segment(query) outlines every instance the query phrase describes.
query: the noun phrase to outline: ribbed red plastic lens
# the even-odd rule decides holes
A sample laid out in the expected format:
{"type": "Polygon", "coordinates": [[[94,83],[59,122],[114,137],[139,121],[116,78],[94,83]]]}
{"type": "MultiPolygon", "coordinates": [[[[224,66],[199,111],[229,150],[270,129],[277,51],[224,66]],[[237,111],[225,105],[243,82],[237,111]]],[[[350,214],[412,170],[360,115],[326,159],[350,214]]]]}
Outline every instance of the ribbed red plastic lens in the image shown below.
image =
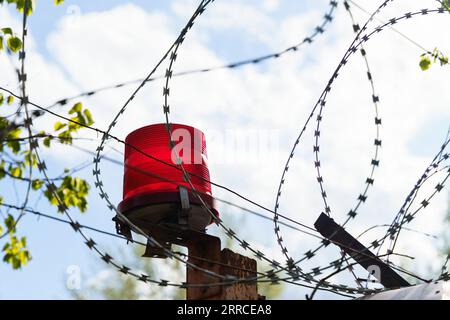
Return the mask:
{"type": "MultiPolygon", "coordinates": [[[[126,139],[123,197],[122,206],[129,208],[134,206],[135,200],[150,197],[158,199],[167,199],[166,195],[177,195],[179,185],[191,189],[190,185],[183,178],[183,173],[176,163],[175,153],[182,160],[184,169],[190,173],[191,181],[197,191],[203,194],[211,195],[211,187],[208,167],[206,162],[207,156],[205,137],[202,131],[190,126],[178,124],[171,124],[172,140],[175,144],[175,152],[170,146],[170,140],[165,124],[156,124],[140,128],[129,134],[126,139]],[[155,158],[153,160],[149,155],[155,158]]],[[[213,205],[212,197],[206,197],[208,204],[213,205]]],[[[191,194],[190,198],[196,203],[196,199],[191,194]]],[[[216,210],[212,210],[217,214],[216,210]]]]}

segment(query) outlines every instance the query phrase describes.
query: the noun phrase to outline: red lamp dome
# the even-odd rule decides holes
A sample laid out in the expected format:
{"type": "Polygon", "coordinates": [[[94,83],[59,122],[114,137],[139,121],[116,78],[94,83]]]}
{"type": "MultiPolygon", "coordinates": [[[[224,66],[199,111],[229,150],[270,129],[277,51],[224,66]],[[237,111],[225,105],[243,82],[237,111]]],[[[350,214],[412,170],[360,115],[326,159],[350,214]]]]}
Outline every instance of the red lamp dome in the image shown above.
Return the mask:
{"type": "Polygon", "coordinates": [[[171,124],[171,133],[175,148],[171,148],[169,136],[165,124],[154,124],[137,129],[128,135],[126,139],[123,193],[123,200],[119,205],[119,210],[123,213],[132,216],[137,216],[153,224],[168,222],[174,223],[181,206],[180,187],[186,189],[191,207],[189,214],[189,225],[194,229],[203,230],[211,221],[211,215],[201,207],[201,201],[193,193],[190,184],[184,180],[182,170],[177,164],[177,158],[182,160],[183,166],[190,176],[191,182],[202,198],[216,216],[218,215],[211,193],[211,187],[207,159],[206,143],[204,134],[199,130],[190,126],[178,124],[171,124]]]}

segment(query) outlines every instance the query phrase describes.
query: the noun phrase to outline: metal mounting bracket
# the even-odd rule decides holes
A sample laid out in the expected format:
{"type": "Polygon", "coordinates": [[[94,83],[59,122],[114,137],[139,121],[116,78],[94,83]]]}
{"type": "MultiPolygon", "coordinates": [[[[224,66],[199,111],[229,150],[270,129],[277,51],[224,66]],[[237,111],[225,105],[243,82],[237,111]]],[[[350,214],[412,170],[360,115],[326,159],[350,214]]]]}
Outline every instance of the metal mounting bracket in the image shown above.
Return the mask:
{"type": "Polygon", "coordinates": [[[178,213],[178,223],[181,225],[186,225],[187,227],[189,220],[189,213],[191,209],[191,205],[190,205],[188,189],[184,187],[181,186],[178,188],[179,190],[181,205],[181,207],[178,213]]]}
{"type": "Polygon", "coordinates": [[[329,240],[334,244],[340,247],[345,253],[349,255],[359,264],[375,276],[382,285],[387,288],[396,288],[410,286],[410,284],[402,277],[394,271],[391,267],[376,256],[367,248],[351,235],[342,227],[336,223],[333,219],[323,213],[322,212],[314,225],[321,235],[329,240]]]}

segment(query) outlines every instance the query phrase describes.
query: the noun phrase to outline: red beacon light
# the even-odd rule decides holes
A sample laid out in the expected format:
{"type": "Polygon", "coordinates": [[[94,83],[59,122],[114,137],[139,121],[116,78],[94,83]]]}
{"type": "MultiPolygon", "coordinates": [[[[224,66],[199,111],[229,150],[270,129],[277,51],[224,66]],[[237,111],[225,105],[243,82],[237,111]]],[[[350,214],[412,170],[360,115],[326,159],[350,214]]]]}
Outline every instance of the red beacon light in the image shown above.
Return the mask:
{"type": "MultiPolygon", "coordinates": [[[[210,213],[202,207],[202,203],[198,198],[198,194],[216,217],[219,215],[212,197],[209,170],[207,164],[207,156],[205,136],[200,130],[190,126],[178,124],[171,124],[172,149],[165,124],[154,124],[137,129],[128,135],[126,139],[124,162],[123,199],[118,207],[119,211],[144,231],[154,235],[151,231],[160,230],[157,226],[204,232],[206,227],[213,222],[210,213]],[[190,180],[195,189],[195,194],[190,185],[184,178],[183,172],[177,163],[180,159],[186,171],[190,175],[190,180]]],[[[115,217],[117,225],[117,231],[131,239],[131,231],[115,217]]]]}

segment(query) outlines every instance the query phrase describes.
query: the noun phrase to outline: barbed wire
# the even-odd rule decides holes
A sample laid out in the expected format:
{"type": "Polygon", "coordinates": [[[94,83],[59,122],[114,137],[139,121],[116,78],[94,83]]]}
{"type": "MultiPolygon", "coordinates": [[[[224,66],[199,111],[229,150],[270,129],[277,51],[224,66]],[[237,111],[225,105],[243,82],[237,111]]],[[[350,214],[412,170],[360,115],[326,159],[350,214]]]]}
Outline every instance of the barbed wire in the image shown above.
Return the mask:
{"type": "MultiPolygon", "coordinates": [[[[377,239],[371,242],[367,249],[375,249],[380,248],[384,240],[390,237],[392,231],[390,228],[384,235],[377,239]]],[[[397,225],[397,228],[402,228],[406,224],[410,223],[414,218],[417,213],[425,207],[421,207],[412,215],[397,225]]],[[[318,272],[322,272],[325,270],[330,269],[331,266],[338,265],[338,266],[342,265],[343,261],[342,259],[337,259],[339,260],[334,261],[327,267],[318,268],[316,269],[318,272]]],[[[436,185],[443,187],[448,179],[448,173],[445,178],[436,185]]],[[[433,197],[438,193],[436,192],[432,192],[427,201],[430,202],[433,197]]],[[[447,159],[448,159],[449,155],[447,153],[444,158],[439,162],[442,162],[447,159]]],[[[430,174],[430,170],[429,171],[428,167],[424,174],[426,175],[430,174]]],[[[390,250],[386,254],[387,258],[391,252],[390,250]]],[[[380,255],[379,249],[376,255],[380,255]]],[[[417,188],[420,188],[424,185],[422,184],[417,188]]],[[[431,174],[432,175],[436,174],[436,172],[431,174]]],[[[408,202],[412,200],[408,199],[408,202]]]]}
{"type": "MultiPolygon", "coordinates": [[[[112,262],[112,257],[103,252],[98,248],[96,244],[92,239],[85,236],[81,229],[77,228],[77,224],[71,216],[67,209],[65,205],[61,200],[55,190],[56,189],[53,183],[51,183],[47,175],[45,163],[41,159],[39,154],[37,150],[39,145],[37,145],[29,151],[32,152],[33,150],[37,160],[39,169],[43,174],[48,185],[48,188],[58,203],[59,210],[65,213],[69,219],[71,223],[75,226],[74,230],[78,232],[86,241],[86,245],[92,250],[98,253],[102,257],[104,261],[114,266],[118,269],[124,273],[133,275],[137,277],[137,278],[141,278],[141,275],[137,275],[132,272],[128,268],[124,266],[120,266],[113,261],[112,262]]],[[[155,281],[151,280],[147,275],[143,280],[150,282],[154,282],[159,284],[164,283],[169,286],[169,282],[163,282],[155,281]]],[[[156,245],[160,244],[151,237],[147,237],[148,241],[152,242],[156,245]]],[[[193,268],[198,268],[197,266],[193,265],[188,262],[184,262],[188,265],[192,265],[193,268]]],[[[22,102],[28,100],[24,96],[21,100],[22,102]]],[[[183,285],[183,284],[179,286],[187,287],[187,284],[183,285]]],[[[172,256],[174,258],[178,258],[173,255],[172,256]]],[[[30,137],[32,132],[29,132],[30,137]]],[[[224,278],[222,275],[220,278],[224,278]]],[[[201,5],[198,7],[201,8],[201,5]]],[[[132,99],[128,100],[131,101],[132,99]]]]}
{"type": "MultiPolygon", "coordinates": [[[[108,204],[108,208],[115,211],[117,216],[124,222],[128,224],[131,229],[140,233],[153,243],[154,241],[157,247],[161,248],[167,253],[171,254],[170,251],[164,248],[152,238],[140,230],[140,228],[132,224],[127,217],[122,214],[109,200],[107,195],[103,189],[103,183],[99,178],[100,174],[100,170],[98,166],[100,162],[99,157],[107,137],[108,136],[104,135],[101,143],[97,150],[97,157],[94,158],[95,166],[94,175],[97,181],[96,187],[100,189],[100,195],[108,204]]],[[[183,31],[164,57],[165,59],[171,51],[170,58],[171,63],[168,70],[166,72],[166,86],[163,91],[163,93],[166,98],[169,94],[168,81],[172,76],[171,66],[176,59],[176,52],[178,47],[182,43],[187,32],[192,26],[197,14],[194,14],[183,31]]],[[[191,182],[188,174],[181,165],[185,179],[189,182],[194,193],[202,203],[204,208],[210,213],[215,222],[224,228],[229,236],[235,238],[239,241],[245,243],[245,249],[252,251],[261,259],[266,259],[269,263],[273,261],[267,260],[260,251],[250,248],[246,242],[237,238],[231,229],[227,229],[221,222],[219,218],[215,217],[202,198],[197,193],[191,182]]],[[[123,113],[130,102],[141,88],[145,85],[146,81],[143,81],[133,94],[127,101],[124,106],[116,116],[111,124],[109,125],[107,133],[117,124],[118,117],[123,113]]],[[[167,103],[166,103],[163,109],[166,115],[166,119],[168,122],[168,113],[169,111],[167,103]]],[[[212,275],[211,271],[196,267],[195,269],[204,272],[209,275],[212,275]]],[[[159,62],[146,79],[150,78],[160,64],[159,62]]],[[[200,7],[204,4],[208,4],[213,1],[202,1],[200,7]]],[[[219,278],[223,278],[221,275],[213,274],[219,278]]],[[[246,281],[249,279],[244,279],[241,281],[246,281]]],[[[204,8],[201,11],[198,15],[200,15],[204,8]]],[[[169,124],[167,127],[170,130],[169,124]]],[[[186,264],[191,267],[189,263],[186,264]]]]}
{"type": "MultiPolygon", "coordinates": [[[[5,203],[1,203],[0,206],[5,207],[11,209],[19,210],[23,210],[36,216],[45,218],[51,220],[69,225],[76,228],[85,229],[98,233],[116,238],[129,242],[131,242],[142,246],[146,246],[148,244],[133,239],[129,239],[123,236],[93,227],[81,224],[75,225],[70,221],[40,212],[32,209],[26,208],[21,207],[10,204],[5,203]]],[[[173,253],[182,256],[196,260],[211,263],[246,272],[253,272],[255,271],[235,266],[204,258],[191,255],[181,252],[173,251],[173,253]]],[[[287,282],[292,284],[299,285],[297,283],[290,281],[289,282],[289,278],[285,279],[281,278],[278,280],[281,282],[287,282]]],[[[263,279],[256,282],[262,282],[273,281],[271,280],[265,280],[263,279]]],[[[332,291],[328,289],[324,288],[318,290],[332,291]]],[[[263,272],[257,272],[258,274],[265,275],[263,272]]],[[[338,292],[333,292],[345,296],[347,296],[343,294],[338,292]]],[[[312,289],[315,287],[309,286],[305,286],[312,289]]]]}
{"type": "MultiPolygon", "coordinates": [[[[389,29],[393,31],[412,44],[417,47],[424,52],[431,54],[432,52],[419,43],[418,42],[392,26],[389,26],[389,29]]],[[[364,13],[370,16],[371,13],[366,9],[359,4],[352,0],[347,0],[348,3],[350,3],[360,10],[364,13]]],[[[387,22],[379,17],[375,17],[375,21],[376,20],[381,23],[385,24],[387,22]]]]}
{"type": "MultiPolygon", "coordinates": [[[[202,74],[225,69],[236,69],[248,65],[255,65],[272,60],[275,60],[289,53],[297,52],[302,47],[307,44],[312,44],[318,36],[324,34],[326,31],[326,26],[332,22],[335,14],[338,3],[337,1],[331,0],[323,16],[322,20],[303,40],[298,43],[283,49],[276,52],[239,60],[218,66],[210,67],[206,67],[174,73],[171,76],[176,77],[197,74],[202,74]]],[[[90,97],[104,91],[121,88],[130,85],[142,83],[143,81],[148,82],[165,79],[165,75],[160,75],[146,79],[137,79],[95,89],[86,91],[69,97],[62,98],[47,107],[48,109],[66,105],[69,101],[84,97],[90,97]]],[[[40,114],[36,114],[36,116],[40,116],[40,114]]]]}
{"type": "MultiPolygon", "coordinates": [[[[25,71],[26,46],[27,28],[27,17],[29,6],[28,2],[25,1],[23,10],[22,21],[22,47],[19,54],[20,66],[21,64],[20,70],[17,70],[18,79],[21,90],[22,97],[21,102],[19,109],[23,106],[25,110],[25,118],[24,125],[30,137],[31,135],[31,129],[32,121],[29,116],[28,107],[28,101],[26,85],[27,79],[27,75],[25,71]]],[[[29,158],[30,165],[29,166],[28,179],[24,180],[28,182],[26,190],[25,198],[23,203],[23,207],[26,207],[28,203],[30,194],[32,187],[33,166],[32,164],[31,151],[34,146],[34,141],[30,138],[28,141],[30,151],[29,158]]],[[[0,239],[2,239],[9,235],[10,231],[15,229],[25,213],[23,210],[14,221],[11,226],[7,226],[7,232],[0,235],[0,239]]]]}
{"type": "MultiPolygon", "coordinates": [[[[74,225],[70,221],[47,214],[34,210],[17,206],[10,204],[5,203],[1,203],[0,205],[9,209],[22,210],[39,217],[45,218],[50,220],[58,222],[74,227],[74,225]]],[[[218,265],[237,270],[241,271],[254,273],[255,271],[233,265],[228,264],[192,255],[183,252],[173,251],[174,254],[187,258],[209,263],[214,265],[218,265]]],[[[113,233],[94,227],[86,225],[80,224],[75,227],[82,229],[85,229],[101,234],[117,238],[124,241],[129,242],[140,245],[145,247],[147,244],[143,242],[133,239],[129,239],[124,236],[113,233]]],[[[328,291],[340,295],[353,298],[354,297],[339,292],[335,292],[329,289],[324,288],[319,290],[328,291]]],[[[299,284],[288,279],[280,279],[281,282],[286,282],[295,285],[299,284]]],[[[303,285],[307,288],[314,289],[314,286],[303,285]]],[[[263,280],[256,281],[260,283],[270,281],[262,279],[263,280]]],[[[255,272],[264,276],[264,272],[255,272]]]]}
{"type": "MultiPolygon", "coordinates": [[[[302,271],[297,265],[301,262],[314,256],[315,251],[308,251],[300,261],[294,262],[287,261],[287,268],[276,261],[268,258],[260,251],[252,248],[246,241],[239,239],[234,231],[222,224],[221,218],[216,218],[216,223],[222,227],[230,238],[236,240],[242,248],[252,251],[260,260],[264,260],[272,264],[275,269],[265,273],[261,273],[261,277],[254,277],[239,279],[222,277],[208,270],[203,269],[182,259],[179,259],[188,266],[203,272],[211,276],[224,281],[212,284],[203,284],[193,285],[193,287],[197,287],[217,285],[228,285],[239,282],[266,281],[273,283],[280,281],[288,281],[292,278],[296,284],[301,285],[298,281],[311,281],[317,283],[316,287],[322,289],[329,287],[336,292],[342,291],[365,294],[376,291],[370,289],[350,288],[343,285],[327,284],[302,271]],[[280,279],[275,273],[285,271],[291,276],[285,279],[280,279]]],[[[197,8],[201,10],[196,11],[185,28],[172,46],[146,79],[138,88],[126,103],[105,132],[90,126],[84,126],[103,134],[100,145],[97,149],[97,153],[94,159],[94,175],[96,178],[96,187],[100,189],[100,197],[105,199],[108,204],[108,208],[114,211],[120,216],[120,213],[109,200],[107,195],[103,188],[102,182],[99,178],[100,172],[99,164],[101,160],[105,158],[100,154],[103,150],[104,144],[109,138],[121,142],[110,135],[110,132],[117,122],[118,117],[123,113],[128,105],[134,98],[137,93],[148,81],[156,70],[172,51],[175,55],[171,56],[169,68],[165,75],[166,83],[164,90],[165,104],[163,109],[166,116],[166,120],[168,132],[170,133],[169,108],[167,101],[169,94],[169,81],[172,76],[172,66],[176,58],[176,54],[179,47],[183,41],[188,29],[192,26],[196,17],[200,15],[209,3],[214,2],[203,0],[197,8]]],[[[421,15],[426,15],[432,13],[443,13],[444,9],[424,9],[419,12],[409,13],[394,19],[376,28],[372,32],[362,36],[363,31],[366,31],[367,24],[372,21],[374,16],[392,0],[388,0],[383,3],[359,32],[349,49],[342,60],[315,107],[312,114],[308,120],[307,124],[314,114],[315,110],[320,103],[319,115],[321,115],[326,102],[326,98],[331,89],[331,85],[338,76],[338,72],[346,63],[352,54],[356,52],[358,48],[362,48],[364,43],[368,41],[376,33],[383,31],[386,26],[390,26],[400,21],[421,15]]],[[[189,287],[190,285],[185,283],[177,284],[164,280],[159,281],[150,279],[148,276],[136,273],[126,266],[121,266],[113,261],[113,258],[99,249],[97,245],[92,239],[85,236],[79,228],[79,224],[75,222],[70,216],[61,200],[60,200],[55,193],[55,197],[67,216],[74,230],[80,233],[86,242],[87,246],[101,256],[104,261],[112,265],[122,272],[137,277],[140,281],[155,283],[162,286],[168,286],[189,287]]],[[[33,140],[33,147],[30,146],[30,152],[34,151],[38,161],[38,167],[44,176],[50,191],[52,185],[46,171],[45,162],[41,160],[37,150],[38,146],[34,146],[39,141],[29,138],[30,144],[33,140]]],[[[316,166],[318,173],[318,180],[321,187],[326,213],[332,212],[327,203],[326,196],[322,187],[323,181],[319,181],[320,175],[320,162],[318,158],[318,147],[319,135],[316,135],[316,143],[314,151],[317,157],[316,162],[319,162],[319,166],[316,166]]],[[[132,230],[146,237],[149,242],[157,246],[157,241],[143,232],[129,221],[125,217],[124,222],[132,228],[132,230]]],[[[38,106],[28,101],[28,97],[25,94],[25,80],[23,83],[23,94],[20,98],[21,103],[25,105],[25,110],[27,114],[27,104],[38,106]]],[[[204,209],[214,217],[210,209],[202,199],[198,192],[193,188],[195,194],[203,204],[204,209]]],[[[182,162],[180,166],[188,183],[193,187],[192,183],[190,182],[191,174],[183,169],[182,162]]],[[[400,228],[412,220],[402,218],[400,222],[400,228]]],[[[40,111],[44,111],[59,117],[62,117],[52,112],[47,108],[43,108],[39,107],[40,111]]],[[[427,203],[441,190],[436,190],[426,199],[427,203]]],[[[423,205],[412,214],[407,216],[412,217],[422,209],[428,205],[423,205]]],[[[317,122],[316,133],[320,128],[320,121],[323,119],[318,117],[317,122]]],[[[356,207],[355,214],[360,204],[366,200],[358,198],[358,203],[356,207]]],[[[378,145],[376,140],[376,150],[375,160],[377,156],[378,147],[381,146],[381,140],[378,145]]],[[[25,127],[27,125],[30,129],[32,124],[27,121],[29,115],[27,115],[25,127]]],[[[291,156],[292,156],[302,134],[302,132],[294,147],[291,156]]],[[[363,198],[371,183],[366,182],[367,186],[363,194],[363,198]]],[[[167,254],[172,257],[176,256],[172,251],[168,250],[167,254]]],[[[376,164],[372,163],[372,172],[370,177],[372,177],[376,164]]],[[[375,106],[378,101],[374,93],[373,98],[375,106]]],[[[449,175],[439,185],[443,187],[449,175]]],[[[345,223],[355,217],[350,215],[345,223]]],[[[327,246],[325,241],[320,247],[327,246]]],[[[31,129],[29,131],[29,137],[32,137],[31,129]]],[[[389,252],[385,255],[389,256],[393,252],[389,252]]],[[[0,90],[9,91],[0,87],[0,90]]],[[[448,159],[448,156],[439,161],[448,159]]],[[[373,81],[372,83],[372,90],[374,91],[373,81]]],[[[277,212],[278,206],[273,211],[277,212]]],[[[372,247],[378,247],[372,243],[372,247]]],[[[314,270],[315,273],[322,270],[314,270]]],[[[287,167],[291,158],[291,157],[288,160],[287,167]]],[[[378,136],[378,126],[377,128],[377,138],[378,136]]],[[[329,266],[321,269],[329,268],[329,266]]]]}
{"type": "MultiPolygon", "coordinates": [[[[356,238],[358,239],[370,231],[381,228],[388,228],[392,225],[388,224],[381,224],[379,225],[375,225],[368,228],[359,234],[356,238]]],[[[432,234],[418,230],[406,227],[403,227],[403,230],[408,231],[422,235],[426,237],[434,238],[435,239],[439,239],[439,237],[433,234],[432,234]]]]}
{"type": "MultiPolygon", "coordinates": [[[[180,186],[180,183],[161,176],[157,174],[147,171],[149,170],[144,170],[138,167],[132,166],[126,163],[123,165],[128,169],[137,170],[140,174],[144,174],[160,180],[166,182],[173,184],[176,186],[180,186]]],[[[299,231],[309,235],[317,238],[320,240],[324,241],[328,241],[328,240],[320,236],[308,233],[303,230],[300,230],[296,229],[299,231]]],[[[122,165],[122,163],[121,162],[104,157],[105,160],[122,165]]],[[[333,263],[330,263],[330,266],[336,267],[336,264],[340,261],[333,261],[333,263]]],[[[224,200],[218,199],[220,198],[213,197],[213,199],[219,201],[219,202],[224,200]]],[[[344,244],[340,244],[342,243],[334,242],[344,247],[348,247],[344,244]]],[[[313,270],[311,273],[317,274],[318,270],[313,270]]],[[[228,202],[230,205],[238,207],[240,207],[236,205],[228,202]]],[[[329,268],[330,267],[326,267],[322,269],[325,270],[329,268]]],[[[247,210],[244,207],[243,210],[247,210]]]]}
{"type": "MultiPolygon", "coordinates": [[[[390,20],[390,23],[394,23],[398,20],[400,19],[404,19],[409,16],[411,16],[410,12],[409,14],[405,14],[404,17],[390,20]]],[[[417,12],[412,15],[414,15],[423,14],[421,15],[428,14],[429,10],[422,10],[419,12],[417,12]]],[[[304,255],[309,256],[310,256],[314,254],[316,252],[312,251],[313,252],[309,251],[304,255]]],[[[439,9],[434,12],[442,13],[445,12],[441,9],[439,9]]],[[[350,48],[352,49],[351,52],[356,52],[356,47],[354,48],[350,48]]],[[[375,32],[380,32],[381,30],[381,28],[377,28],[375,32]]],[[[364,42],[368,41],[369,38],[367,38],[367,39],[360,42],[360,44],[364,42]]],[[[374,243],[376,243],[375,241],[374,243]]],[[[346,60],[345,61],[346,63],[346,60]]]]}
{"type": "MultiPolygon", "coordinates": [[[[408,215],[408,211],[416,198],[419,190],[416,186],[424,184],[429,178],[428,174],[431,170],[435,169],[433,175],[438,172],[437,168],[438,168],[439,163],[447,160],[450,154],[443,154],[446,148],[450,142],[450,138],[447,133],[446,140],[440,148],[440,150],[433,159],[431,163],[425,172],[425,174],[420,177],[416,184],[407,197],[401,209],[391,224],[391,228],[393,228],[391,235],[391,248],[388,250],[393,250],[398,239],[401,228],[398,229],[394,227],[400,219],[405,219],[408,215]]],[[[443,185],[438,184],[435,188],[435,192],[439,192],[443,189],[443,185]]],[[[424,209],[430,202],[426,199],[422,201],[421,205],[424,209]]]]}
{"type": "MultiPolygon", "coordinates": [[[[170,137],[172,137],[171,126],[169,118],[170,109],[168,103],[168,97],[170,93],[169,82],[171,78],[172,72],[172,68],[177,56],[177,52],[179,47],[182,42],[180,42],[172,51],[170,60],[169,67],[166,72],[166,83],[163,89],[164,102],[163,111],[165,116],[166,128],[169,138],[169,145],[173,148],[175,144],[170,137]]],[[[196,189],[190,179],[189,175],[184,168],[182,160],[176,155],[177,158],[176,161],[179,166],[182,170],[184,179],[189,185],[191,189],[198,197],[198,198],[206,212],[209,213],[213,221],[218,225],[224,229],[226,233],[229,237],[238,241],[238,242],[242,242],[242,241],[231,228],[227,228],[222,222],[220,218],[216,217],[202,198],[196,194],[196,189]]],[[[247,242],[244,249],[248,250],[254,253],[256,257],[262,260],[265,260],[270,263],[274,264],[274,260],[271,261],[265,257],[265,256],[261,251],[253,249],[247,242]]],[[[296,269],[297,276],[305,276],[305,275],[300,268],[296,269]]],[[[288,266],[289,270],[293,269],[289,266],[289,260],[288,262],[288,266]]]]}
{"type": "MultiPolygon", "coordinates": [[[[362,44],[368,41],[375,34],[379,33],[384,30],[386,26],[397,23],[400,21],[414,17],[420,15],[426,15],[430,13],[436,13],[440,14],[445,12],[443,8],[437,9],[423,9],[419,11],[412,13],[407,13],[402,16],[392,19],[387,23],[376,28],[371,32],[359,38],[362,39],[358,42],[355,38],[356,41],[352,44],[339,65],[338,69],[334,73],[322,95],[324,95],[331,90],[331,85],[338,75],[338,71],[346,64],[351,55],[357,51],[358,47],[361,47],[362,44]]],[[[305,257],[297,261],[296,263],[300,262],[313,256],[318,250],[317,248],[315,251],[308,251],[305,255],[305,257]]],[[[317,103],[316,107],[324,101],[321,96],[318,103],[317,103]]],[[[280,185],[284,185],[284,179],[282,178],[280,185]]],[[[298,139],[294,145],[294,149],[298,144],[298,139]]],[[[366,27],[364,26],[360,32],[365,31],[366,27]]],[[[390,1],[386,1],[382,6],[383,7],[390,1]]],[[[288,166],[287,164],[284,172],[287,172],[288,166]]],[[[306,129],[302,129],[301,136],[306,129]]],[[[290,156],[288,159],[288,163],[292,159],[290,156]]],[[[314,116],[311,114],[308,121],[314,116]]]]}
{"type": "MultiPolygon", "coordinates": [[[[150,154],[143,151],[131,144],[98,128],[84,124],[49,110],[39,105],[32,101],[27,102],[42,111],[47,112],[51,115],[93,131],[104,136],[106,135],[108,138],[124,145],[138,152],[142,155],[150,159],[171,167],[172,168],[180,170],[175,164],[164,161],[150,154]]],[[[214,186],[234,195],[247,202],[261,209],[270,213],[274,213],[274,211],[257,202],[226,186],[222,185],[191,172],[188,172],[190,176],[201,179],[205,182],[211,183],[214,186]]],[[[298,221],[288,218],[286,215],[278,214],[279,216],[291,221],[312,231],[316,232],[316,230],[298,221]]],[[[0,86],[0,90],[4,91],[18,99],[22,98],[13,92],[5,88],[0,86]]],[[[67,145],[71,147],[76,147],[85,152],[88,150],[72,145],[67,145]]],[[[62,139],[55,137],[57,142],[62,139]]],[[[35,136],[35,138],[39,138],[41,136],[35,136]]],[[[53,135],[48,135],[49,137],[53,137],[53,135]]],[[[73,140],[77,140],[77,138],[72,138],[73,140]]],[[[91,154],[95,156],[95,153],[91,154]]]]}
{"type": "MultiPolygon", "coordinates": [[[[284,243],[283,239],[280,233],[280,229],[278,225],[278,210],[282,193],[282,188],[284,184],[289,167],[290,162],[294,155],[294,150],[300,141],[300,137],[296,141],[294,148],[289,157],[281,178],[275,202],[275,212],[273,220],[275,226],[274,230],[277,238],[277,241],[283,253],[288,261],[293,261],[292,257],[288,254],[288,250],[284,243]]],[[[313,148],[316,158],[315,165],[318,173],[317,180],[320,185],[322,198],[324,201],[326,209],[325,212],[329,215],[329,208],[326,199],[326,193],[323,187],[323,178],[320,172],[320,166],[316,165],[321,163],[318,158],[320,147],[318,144],[318,139],[320,135],[320,122],[322,119],[321,109],[317,119],[317,127],[315,132],[316,142],[313,148]]],[[[378,156],[378,150],[381,145],[381,141],[379,136],[381,121],[378,111],[378,99],[372,98],[375,112],[375,122],[376,130],[374,158],[377,162],[378,156]]],[[[373,175],[376,167],[372,164],[372,169],[370,175],[366,181],[366,186],[364,191],[358,198],[358,202],[352,212],[356,212],[360,205],[364,202],[367,197],[368,187],[374,183],[373,175]]],[[[368,61],[366,51],[363,46],[360,51],[364,60],[367,71],[367,79],[369,82],[371,89],[371,96],[376,97],[374,84],[372,75],[368,61]]],[[[345,0],[343,3],[346,10],[349,15],[352,22],[352,28],[356,35],[357,39],[359,39],[360,26],[355,21],[353,15],[347,2],[345,0]]],[[[306,130],[309,121],[313,116],[312,112],[306,123],[302,132],[306,130]]],[[[321,103],[321,108],[326,104],[321,103]]],[[[324,97],[322,101],[326,101],[324,97]]],[[[347,223],[345,222],[343,226],[347,223]]]]}
{"type": "MultiPolygon", "coordinates": [[[[102,150],[107,137],[105,134],[100,145],[97,149],[97,157],[94,159],[95,165],[94,175],[97,181],[96,186],[99,188],[101,196],[108,204],[108,208],[115,211],[117,216],[131,227],[131,229],[140,231],[140,233],[146,237],[150,237],[140,230],[137,226],[133,225],[129,219],[124,216],[109,200],[107,195],[103,189],[103,183],[100,179],[100,170],[98,166],[100,162],[98,159],[102,150]]],[[[165,104],[163,110],[166,115],[167,128],[170,133],[170,126],[168,123],[168,114],[170,109],[167,104],[167,97],[170,91],[168,87],[168,82],[172,75],[171,67],[177,56],[176,55],[177,49],[184,40],[186,33],[193,25],[193,19],[191,18],[187,25],[178,38],[169,50],[164,57],[167,57],[170,51],[170,63],[169,67],[166,71],[166,86],[163,91],[163,95],[165,96],[165,104]]],[[[226,226],[213,214],[204,201],[198,194],[197,191],[190,181],[190,177],[181,164],[180,167],[183,171],[183,174],[185,178],[190,185],[193,192],[196,195],[203,206],[211,216],[215,223],[221,226],[226,231],[227,235],[239,241],[244,248],[253,252],[258,258],[266,260],[270,263],[274,261],[269,260],[258,250],[252,249],[247,242],[236,237],[234,231],[226,228],[226,226]]],[[[107,133],[117,124],[117,119],[125,110],[128,104],[134,97],[137,92],[146,84],[145,80],[138,88],[116,116],[111,124],[109,125],[107,133]]],[[[211,274],[211,270],[200,270],[201,268],[197,269],[204,272],[207,274],[211,274]]],[[[154,68],[152,72],[148,75],[147,79],[151,77],[156,68],[154,68]]],[[[200,6],[204,3],[208,4],[212,1],[202,1],[200,6]]],[[[169,251],[164,248],[163,247],[164,251],[169,251]]],[[[193,18],[195,19],[195,14],[193,18]]],[[[159,63],[156,67],[160,65],[159,63]]]]}
{"type": "MultiPolygon", "coordinates": [[[[362,29],[357,30],[358,32],[355,37],[355,38],[337,68],[334,72],[325,89],[320,96],[318,101],[313,108],[302,128],[295,142],[284,167],[279,184],[275,202],[275,212],[279,207],[280,203],[279,202],[283,187],[285,183],[291,160],[293,159],[296,149],[299,144],[301,139],[306,131],[309,124],[313,118],[320,104],[320,112],[321,112],[326,103],[326,96],[331,90],[331,85],[338,76],[338,71],[346,64],[342,62],[345,61],[346,56],[352,54],[353,45],[357,42],[363,32],[376,14],[380,12],[390,1],[385,1],[371,16],[364,25],[362,29]]],[[[323,177],[321,176],[319,170],[317,179],[321,188],[321,195],[325,205],[325,211],[328,215],[331,211],[327,204],[326,198],[326,194],[323,189],[323,177]]],[[[327,244],[323,243],[315,249],[307,251],[302,258],[294,264],[297,264],[306,259],[310,259],[321,249],[327,244]]],[[[316,138],[316,144],[313,149],[317,156],[319,149],[317,143],[317,139],[320,135],[320,131],[316,130],[314,134],[316,138]]],[[[320,113],[316,119],[318,124],[323,119],[320,113]]],[[[320,168],[320,163],[317,159],[314,164],[316,168],[320,168]]],[[[288,258],[288,264],[293,264],[292,260],[288,258]]],[[[275,213],[274,218],[274,223],[276,223],[277,217],[275,213]]],[[[287,249],[282,249],[283,253],[287,253],[287,249]]],[[[281,236],[277,236],[280,244],[281,236]]],[[[279,232],[275,225],[275,232],[279,232]]],[[[374,98],[374,103],[377,102],[374,98]]],[[[377,124],[380,121],[376,121],[377,124]]]]}

